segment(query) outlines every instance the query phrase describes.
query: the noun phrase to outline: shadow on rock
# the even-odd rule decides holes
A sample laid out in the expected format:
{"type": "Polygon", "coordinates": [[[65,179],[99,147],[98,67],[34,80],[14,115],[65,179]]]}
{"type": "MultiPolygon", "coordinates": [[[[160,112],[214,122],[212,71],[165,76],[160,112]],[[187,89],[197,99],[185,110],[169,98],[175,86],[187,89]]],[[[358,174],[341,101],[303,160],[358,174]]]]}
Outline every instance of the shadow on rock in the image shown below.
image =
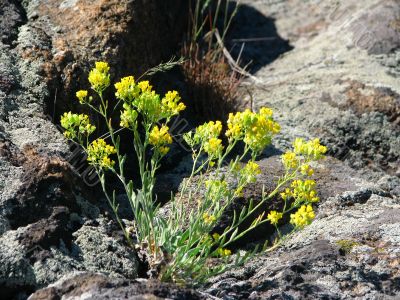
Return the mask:
{"type": "Polygon", "coordinates": [[[239,8],[231,27],[227,42],[227,47],[235,59],[239,58],[243,65],[250,63],[249,72],[254,73],[266,65],[271,63],[284,53],[293,49],[289,42],[281,37],[278,33],[275,24],[275,19],[265,16],[260,12],[254,8],[243,4],[239,8]]]}

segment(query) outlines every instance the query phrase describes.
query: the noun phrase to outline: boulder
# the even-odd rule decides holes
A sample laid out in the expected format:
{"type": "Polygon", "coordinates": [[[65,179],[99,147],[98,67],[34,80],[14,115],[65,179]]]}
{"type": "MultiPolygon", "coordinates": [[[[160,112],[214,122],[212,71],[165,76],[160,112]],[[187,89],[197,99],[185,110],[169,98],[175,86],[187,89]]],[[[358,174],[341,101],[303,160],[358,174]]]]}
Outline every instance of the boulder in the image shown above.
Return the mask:
{"type": "MultiPolygon", "coordinates": [[[[363,1],[273,1],[268,5],[261,1],[243,1],[244,5],[249,6],[264,14],[266,21],[273,17],[277,34],[288,40],[293,49],[285,53],[268,65],[258,66],[258,70],[248,82],[248,89],[253,91],[253,101],[254,109],[264,106],[273,107],[277,113],[277,119],[283,125],[282,133],[276,140],[275,146],[279,149],[287,149],[294,138],[300,136],[309,138],[318,137],[328,146],[331,155],[349,163],[353,167],[359,169],[367,167],[376,171],[375,180],[386,174],[394,176],[399,175],[400,155],[400,134],[399,123],[400,88],[399,81],[400,51],[398,22],[400,14],[400,7],[398,1],[373,0],[363,1]]],[[[244,48],[257,47],[258,43],[248,42],[244,48]]]]}
{"type": "Polygon", "coordinates": [[[61,279],[55,283],[48,287],[37,291],[28,298],[30,300],[43,300],[68,299],[73,298],[79,299],[83,298],[88,299],[149,299],[208,299],[198,292],[188,289],[180,288],[172,285],[144,279],[131,281],[119,279],[112,279],[97,273],[84,273],[80,272],[61,279]]]}
{"type": "Polygon", "coordinates": [[[50,95],[47,103],[47,111],[52,115],[58,116],[64,112],[76,106],[75,93],[78,89],[88,88],[87,76],[89,69],[93,67],[94,61],[107,61],[111,67],[112,80],[118,80],[127,74],[138,76],[163,61],[169,60],[178,49],[178,45],[181,40],[186,23],[186,19],[182,16],[187,10],[187,1],[177,0],[167,2],[160,0],[121,1],[115,0],[98,0],[94,1],[82,0],[53,0],[51,1],[23,1],[28,21],[27,26],[22,27],[20,31],[20,41],[18,45],[18,52],[26,61],[40,62],[40,72],[49,87],[50,95]]]}

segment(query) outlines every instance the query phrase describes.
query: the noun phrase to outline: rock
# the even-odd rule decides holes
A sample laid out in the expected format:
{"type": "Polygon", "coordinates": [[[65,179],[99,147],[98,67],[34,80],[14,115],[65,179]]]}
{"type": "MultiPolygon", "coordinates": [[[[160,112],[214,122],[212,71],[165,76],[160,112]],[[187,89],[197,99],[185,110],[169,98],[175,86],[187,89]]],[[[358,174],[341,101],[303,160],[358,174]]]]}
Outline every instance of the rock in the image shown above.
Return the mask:
{"type": "Polygon", "coordinates": [[[102,226],[89,226],[85,225],[73,234],[76,238],[74,241],[76,246],[73,250],[76,254],[84,263],[87,270],[94,272],[100,272],[126,278],[136,278],[138,275],[138,259],[134,251],[129,251],[124,244],[124,237],[109,236],[109,232],[102,226]]]}
{"type": "MultiPolygon", "coordinates": [[[[316,177],[321,198],[314,221],[310,226],[287,237],[280,248],[263,254],[245,264],[210,280],[204,291],[214,296],[226,299],[398,299],[400,292],[398,239],[400,227],[398,189],[399,185],[398,170],[400,159],[400,131],[398,125],[398,114],[400,87],[398,83],[398,64],[394,63],[399,52],[398,33],[392,27],[398,18],[400,7],[396,1],[306,1],[275,1],[267,5],[261,1],[244,1],[245,4],[256,9],[268,18],[275,18],[276,33],[284,39],[288,39],[293,49],[254,73],[253,83],[249,83],[254,92],[254,109],[264,106],[274,107],[278,121],[282,124],[282,132],[274,142],[274,146],[281,151],[287,150],[295,137],[315,138],[320,137],[330,150],[330,154],[345,162],[348,166],[331,159],[320,164],[316,169],[316,177]],[[361,27],[375,34],[370,43],[357,43],[363,33],[361,27]]],[[[273,164],[269,162],[269,170],[274,169],[273,164]]]]}
{"type": "Polygon", "coordinates": [[[60,211],[61,216],[53,215],[48,219],[24,227],[20,227],[16,230],[9,230],[0,237],[1,250],[0,255],[0,287],[3,293],[9,297],[21,297],[32,292],[57,280],[63,276],[76,271],[92,271],[101,272],[113,278],[124,278],[133,279],[137,277],[139,264],[135,251],[126,246],[123,237],[111,236],[116,229],[103,219],[98,219],[96,226],[85,225],[78,230],[71,228],[71,221],[64,218],[72,216],[60,211]]]}
{"type": "MultiPolygon", "coordinates": [[[[279,250],[263,254],[258,258],[249,261],[246,265],[216,277],[209,282],[209,286],[205,291],[215,296],[223,298],[227,295],[236,299],[283,299],[287,298],[316,299],[375,299],[380,298],[395,299],[399,294],[399,254],[397,250],[399,246],[400,202],[391,198],[383,197],[374,194],[363,204],[355,203],[353,207],[341,207],[331,202],[340,203],[343,196],[331,197],[319,207],[317,218],[311,225],[287,238],[279,250]],[[238,284],[245,288],[237,288],[238,284]]],[[[362,194],[361,190],[357,193],[362,194]]]]}
{"type": "Polygon", "coordinates": [[[26,17],[24,12],[20,5],[17,1],[7,0],[0,0],[0,14],[2,17],[0,21],[0,41],[4,44],[10,45],[16,38],[18,34],[18,27],[24,24],[26,17]]]}
{"type": "MultiPolygon", "coordinates": [[[[366,176],[364,179],[362,174],[345,165],[341,161],[331,157],[327,157],[315,165],[314,169],[315,173],[312,177],[317,183],[317,189],[321,204],[326,206],[326,201],[330,198],[342,193],[341,202],[334,205],[346,207],[358,203],[364,203],[373,195],[389,196],[392,190],[389,186],[384,186],[383,190],[380,185],[369,183],[366,176]]],[[[257,161],[262,172],[257,178],[257,183],[251,184],[244,189],[243,196],[233,200],[232,204],[227,208],[219,221],[212,231],[222,233],[225,228],[231,225],[235,210],[238,215],[243,207],[249,205],[251,200],[257,205],[261,201],[263,188],[267,194],[273,191],[276,187],[278,178],[284,174],[284,169],[281,162],[281,156],[275,155],[257,161]]],[[[231,249],[244,248],[251,248],[258,243],[262,243],[266,240],[274,240],[276,233],[274,226],[267,222],[248,233],[238,241],[230,245],[231,249]]],[[[280,197],[275,197],[261,206],[245,221],[241,225],[239,230],[247,229],[251,224],[261,213],[273,210],[281,210],[283,207],[283,203],[280,197]]],[[[166,176],[160,178],[173,189],[180,191],[179,183],[182,182],[178,179],[186,175],[184,166],[187,162],[183,162],[182,165],[178,166],[175,173],[170,173],[166,176]]],[[[198,193],[192,194],[192,203],[185,196],[181,199],[185,204],[184,206],[186,210],[196,210],[197,206],[197,200],[203,196],[201,190],[198,193]]],[[[160,209],[159,215],[165,218],[170,214],[171,204],[168,203],[160,209]]],[[[235,178],[228,176],[224,178],[226,179],[230,188],[234,189],[237,183],[235,178]]],[[[197,185],[197,177],[195,177],[189,187],[190,191],[196,189],[197,185]]],[[[179,192],[176,199],[180,199],[179,192]]],[[[288,223],[288,218],[283,222],[288,223]]]]}
{"type": "Polygon", "coordinates": [[[293,49],[259,70],[254,74],[253,83],[248,82],[254,89],[253,101],[255,110],[263,105],[273,107],[282,126],[282,134],[276,139],[275,146],[279,149],[287,149],[290,143],[296,136],[311,137],[318,137],[330,148],[330,154],[346,162],[357,169],[368,167],[377,172],[372,177],[377,180],[384,175],[398,176],[400,161],[400,131],[398,123],[400,86],[398,79],[399,64],[395,63],[400,50],[398,24],[400,9],[397,1],[370,0],[361,2],[355,1],[338,2],[334,1],[285,1],[266,5],[261,1],[243,1],[246,5],[250,6],[264,14],[266,18],[274,18],[277,35],[288,40],[293,49]],[[361,42],[362,36],[371,35],[371,40],[361,42]]]}
{"type": "Polygon", "coordinates": [[[66,299],[72,298],[99,299],[183,299],[207,299],[199,293],[192,290],[177,287],[173,285],[160,283],[156,281],[144,280],[139,280],[131,281],[119,279],[111,279],[101,274],[91,273],[78,273],[61,279],[49,287],[39,290],[33,294],[27,299],[31,300],[48,299],[48,300],[65,298],[66,299]]]}
{"type": "Polygon", "coordinates": [[[136,254],[119,235],[119,229],[115,227],[102,195],[92,188],[97,181],[86,164],[80,149],[67,144],[60,131],[52,122],[66,109],[75,107],[77,101],[71,101],[77,88],[87,88],[87,72],[95,60],[107,60],[113,68],[114,80],[130,72],[138,75],[172,55],[184,29],[180,9],[185,9],[186,2],[179,0],[167,4],[163,1],[154,0],[146,1],[25,1],[1,0],[0,5],[0,238],[0,286],[2,298],[20,297],[24,298],[35,290],[56,281],[62,276],[74,271],[91,271],[102,272],[112,277],[136,278],[139,266],[136,254]]]}
{"type": "Polygon", "coordinates": [[[400,25],[399,21],[400,17],[400,12],[397,1],[392,0],[391,1],[379,2],[374,6],[358,18],[354,20],[351,26],[357,46],[367,50],[369,54],[388,54],[400,48],[400,25]]]}
{"type": "Polygon", "coordinates": [[[88,88],[87,75],[95,60],[107,61],[111,67],[112,80],[117,80],[128,74],[138,76],[163,61],[169,60],[176,50],[177,44],[181,40],[186,20],[183,16],[187,9],[187,1],[177,0],[167,3],[161,0],[131,1],[103,0],[89,1],[85,0],[75,1],[51,0],[53,1],[23,1],[27,14],[28,26],[21,28],[20,41],[18,46],[19,54],[26,60],[40,63],[40,72],[50,89],[50,96],[47,103],[47,110],[50,114],[58,116],[64,112],[76,106],[76,101],[71,101],[78,89],[88,88]]]}

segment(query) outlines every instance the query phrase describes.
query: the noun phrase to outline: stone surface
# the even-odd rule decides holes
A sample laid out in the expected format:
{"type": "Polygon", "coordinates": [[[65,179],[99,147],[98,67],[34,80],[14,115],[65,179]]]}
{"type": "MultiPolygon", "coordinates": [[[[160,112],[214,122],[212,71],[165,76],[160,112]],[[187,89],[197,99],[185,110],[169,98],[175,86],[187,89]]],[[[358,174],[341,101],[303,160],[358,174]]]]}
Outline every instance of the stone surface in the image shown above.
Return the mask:
{"type": "MultiPolygon", "coordinates": [[[[399,174],[400,156],[400,130],[398,125],[400,85],[399,76],[399,39],[400,33],[398,25],[400,10],[398,1],[373,0],[368,1],[273,1],[269,4],[264,1],[244,1],[245,5],[249,6],[264,14],[266,18],[275,18],[276,33],[280,36],[288,40],[293,49],[266,66],[259,66],[248,88],[254,91],[253,102],[255,108],[265,105],[273,107],[277,112],[279,121],[283,126],[282,134],[276,141],[277,149],[287,148],[290,141],[296,136],[319,137],[330,149],[330,154],[347,162],[352,166],[359,169],[367,166],[378,171],[377,178],[383,173],[394,175],[399,174]]],[[[254,47],[249,42],[246,47],[254,47]]]]}
{"type": "MultiPolygon", "coordinates": [[[[399,31],[396,25],[399,19],[400,5],[397,1],[270,1],[243,1],[248,6],[263,14],[266,20],[273,18],[277,36],[288,40],[293,49],[285,53],[268,65],[257,65],[252,79],[248,81],[248,88],[254,91],[253,104],[255,109],[261,106],[273,107],[282,126],[282,134],[273,142],[276,150],[285,151],[295,137],[320,137],[330,150],[330,154],[345,162],[322,162],[316,170],[321,198],[316,215],[316,220],[308,227],[289,236],[278,249],[264,253],[245,264],[210,280],[204,291],[221,299],[396,299],[400,296],[399,283],[400,260],[398,237],[400,232],[399,199],[400,131],[398,125],[398,117],[400,85],[399,77],[399,31]]],[[[254,48],[260,47],[249,42],[245,47],[254,48]]],[[[269,170],[274,169],[273,164],[268,163],[269,170]]]]}
{"type": "Polygon", "coordinates": [[[0,41],[5,44],[10,44],[17,37],[18,33],[18,27],[25,22],[25,14],[18,1],[0,0],[0,13],[1,17],[0,22],[0,41]]]}
{"type": "Polygon", "coordinates": [[[215,296],[225,299],[363,299],[397,299],[400,292],[399,287],[400,254],[399,249],[400,201],[360,190],[355,193],[346,193],[330,198],[321,205],[318,211],[317,218],[311,225],[289,237],[278,250],[260,255],[243,266],[212,279],[205,291],[215,296]]]}
{"type": "Polygon", "coordinates": [[[96,181],[78,148],[67,144],[54,122],[64,110],[74,108],[77,103],[74,99],[75,89],[87,87],[86,76],[88,70],[97,59],[109,61],[116,79],[128,73],[139,75],[148,68],[170,58],[174,52],[184,27],[185,18],[179,17],[181,9],[185,9],[186,2],[178,0],[170,2],[166,11],[166,2],[157,0],[141,1],[25,1],[1,0],[0,5],[0,250],[0,294],[2,299],[24,298],[37,289],[43,287],[74,271],[90,271],[101,272],[113,278],[117,277],[130,279],[137,278],[139,265],[135,251],[128,247],[114,223],[102,195],[92,188],[96,181]]]}
{"type": "MultiPolygon", "coordinates": [[[[341,161],[331,157],[328,157],[314,165],[315,174],[311,177],[317,182],[317,191],[322,203],[325,203],[329,198],[345,192],[352,193],[361,189],[361,193],[360,197],[362,200],[365,194],[368,198],[373,193],[381,195],[390,195],[393,187],[389,186],[377,185],[370,182],[360,173],[345,165],[341,161]]],[[[260,167],[262,172],[257,178],[257,183],[251,184],[244,189],[243,196],[234,200],[224,213],[221,219],[213,230],[220,233],[233,222],[234,210],[238,215],[245,204],[247,206],[252,199],[255,205],[261,201],[263,188],[267,194],[273,191],[277,184],[277,179],[284,174],[284,169],[282,165],[280,156],[274,155],[257,161],[260,167]]],[[[243,248],[253,247],[255,243],[262,243],[266,240],[271,240],[275,238],[275,229],[270,223],[266,223],[251,231],[238,241],[230,246],[234,248],[243,248]]],[[[275,197],[264,204],[258,209],[240,226],[241,230],[248,228],[254,220],[264,211],[279,210],[283,209],[283,203],[280,197],[275,197]]],[[[178,166],[175,173],[168,172],[168,176],[164,176],[159,179],[178,192],[176,199],[181,199],[179,193],[181,186],[179,186],[180,178],[187,176],[185,167],[183,162],[181,167],[178,166]]],[[[186,211],[196,210],[198,201],[203,197],[202,190],[192,194],[192,201],[188,200],[184,195],[182,199],[186,211]]],[[[169,215],[171,207],[169,202],[160,209],[160,216],[165,217],[169,215]]],[[[234,177],[226,177],[225,179],[230,187],[234,189],[237,183],[234,177]]],[[[199,178],[195,177],[189,186],[190,191],[196,189],[199,178]]]]}
{"type": "Polygon", "coordinates": [[[157,65],[162,61],[168,61],[176,50],[184,30],[186,19],[182,16],[187,9],[187,1],[175,0],[167,2],[160,0],[124,1],[114,0],[98,0],[94,1],[86,0],[73,1],[53,0],[51,1],[23,1],[26,11],[29,26],[21,28],[21,33],[24,37],[24,42],[18,46],[20,55],[27,61],[40,62],[40,71],[44,79],[50,88],[50,95],[47,105],[48,112],[57,116],[65,111],[77,106],[73,100],[76,90],[88,87],[87,76],[88,71],[93,65],[94,61],[107,61],[111,67],[112,80],[116,80],[128,74],[138,76],[142,74],[148,69],[157,65]]]}
{"type": "Polygon", "coordinates": [[[155,299],[208,299],[199,293],[194,291],[176,287],[177,286],[166,284],[162,284],[156,281],[140,280],[133,281],[110,279],[103,275],[94,273],[80,273],[61,279],[52,285],[36,292],[27,299],[32,300],[37,300],[74,299],[129,299],[133,300],[146,299],[155,299]]]}

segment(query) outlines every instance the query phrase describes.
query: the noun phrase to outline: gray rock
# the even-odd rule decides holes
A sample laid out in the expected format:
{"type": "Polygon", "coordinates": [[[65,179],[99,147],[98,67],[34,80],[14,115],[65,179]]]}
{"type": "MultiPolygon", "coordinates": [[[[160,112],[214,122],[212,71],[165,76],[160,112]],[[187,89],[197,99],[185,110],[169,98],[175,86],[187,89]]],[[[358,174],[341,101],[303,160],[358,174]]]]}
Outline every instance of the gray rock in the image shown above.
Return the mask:
{"type": "Polygon", "coordinates": [[[58,127],[52,123],[65,109],[75,107],[77,102],[71,101],[78,86],[83,89],[87,70],[95,60],[108,60],[117,79],[133,71],[137,74],[169,58],[184,27],[178,25],[186,19],[175,17],[184,2],[179,0],[170,3],[166,14],[164,1],[139,2],[101,1],[94,5],[91,1],[15,1],[1,0],[0,5],[0,235],[0,288],[2,297],[25,297],[30,293],[57,280],[62,276],[74,271],[94,271],[131,279],[137,277],[138,263],[134,251],[125,244],[123,238],[115,238],[119,231],[111,220],[100,213],[108,214],[107,205],[101,195],[92,187],[96,182],[90,176],[78,148],[72,154],[58,127]],[[78,170],[71,168],[74,163],[78,170]]]}
{"type": "Polygon", "coordinates": [[[88,226],[84,225],[79,230],[74,233],[75,238],[74,242],[76,246],[73,251],[82,260],[86,270],[94,272],[102,272],[115,277],[116,276],[127,278],[136,278],[138,270],[138,260],[135,252],[124,245],[125,242],[122,236],[119,240],[114,236],[108,236],[104,227],[96,226],[88,226]]]}
{"type": "Polygon", "coordinates": [[[269,106],[275,109],[278,121],[283,125],[282,134],[275,140],[275,146],[280,149],[287,149],[294,137],[319,137],[329,148],[331,154],[347,162],[355,168],[371,167],[377,174],[368,173],[377,180],[385,174],[396,175],[400,164],[400,132],[397,119],[399,115],[400,87],[395,68],[391,67],[389,61],[393,60],[399,50],[397,22],[400,8],[396,1],[371,0],[362,2],[356,1],[317,1],[284,1],[278,5],[269,6],[262,1],[244,1],[245,4],[259,10],[267,17],[275,17],[275,24],[279,37],[287,38],[294,48],[270,64],[265,66],[254,74],[254,80],[248,82],[254,93],[254,108],[269,106]],[[370,51],[365,50],[368,45],[356,42],[365,32],[374,33],[370,51]]]}
{"type": "MultiPolygon", "coordinates": [[[[340,208],[336,206],[322,205],[318,211],[317,218],[311,225],[302,230],[295,233],[284,241],[283,245],[279,250],[263,254],[249,262],[243,267],[232,270],[211,280],[208,287],[205,291],[221,298],[230,295],[237,299],[259,299],[280,298],[323,299],[396,299],[400,292],[398,285],[399,279],[398,272],[400,267],[398,263],[399,254],[391,254],[400,246],[398,238],[400,231],[400,202],[390,198],[386,198],[373,194],[368,201],[362,204],[356,204],[352,207],[340,208]],[[236,288],[239,283],[242,288],[236,288]]],[[[334,201],[339,202],[341,196],[328,199],[325,204],[334,201]]]]}
{"type": "Polygon", "coordinates": [[[63,278],[46,288],[37,291],[28,298],[29,300],[50,299],[129,299],[133,300],[146,299],[208,299],[199,293],[192,290],[177,287],[173,285],[160,283],[156,281],[142,280],[137,280],[131,281],[120,279],[111,279],[101,274],[91,273],[84,273],[80,273],[72,274],[63,278]]]}
{"type": "Polygon", "coordinates": [[[7,0],[0,0],[0,15],[2,16],[0,20],[0,40],[2,43],[10,45],[14,41],[18,34],[18,27],[23,24],[26,20],[25,14],[19,3],[15,1],[7,0]]]}

